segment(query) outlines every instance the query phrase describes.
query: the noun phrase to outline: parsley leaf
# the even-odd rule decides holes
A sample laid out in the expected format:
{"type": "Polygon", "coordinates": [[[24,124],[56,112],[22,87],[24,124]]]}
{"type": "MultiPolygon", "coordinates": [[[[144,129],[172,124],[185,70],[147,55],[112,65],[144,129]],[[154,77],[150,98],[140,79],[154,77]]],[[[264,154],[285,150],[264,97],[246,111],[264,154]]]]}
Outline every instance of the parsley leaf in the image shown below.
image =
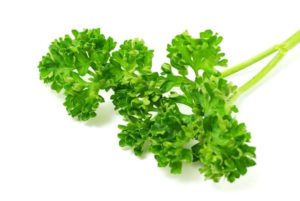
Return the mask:
{"type": "Polygon", "coordinates": [[[106,39],[104,35],[100,33],[100,29],[94,29],[92,30],[85,30],[81,32],[74,30],[72,31],[73,37],[68,35],[52,42],[49,48],[49,52],[43,57],[39,64],[40,78],[46,83],[50,83],[52,88],[53,89],[58,92],[63,91],[66,97],[64,104],[68,112],[72,117],[76,117],[81,120],[86,120],[97,115],[95,111],[100,103],[105,100],[98,94],[100,89],[110,89],[110,83],[105,81],[106,76],[105,72],[108,65],[108,61],[110,57],[110,53],[114,48],[116,44],[111,37],[106,39]],[[88,80],[83,78],[88,75],[88,80]]]}

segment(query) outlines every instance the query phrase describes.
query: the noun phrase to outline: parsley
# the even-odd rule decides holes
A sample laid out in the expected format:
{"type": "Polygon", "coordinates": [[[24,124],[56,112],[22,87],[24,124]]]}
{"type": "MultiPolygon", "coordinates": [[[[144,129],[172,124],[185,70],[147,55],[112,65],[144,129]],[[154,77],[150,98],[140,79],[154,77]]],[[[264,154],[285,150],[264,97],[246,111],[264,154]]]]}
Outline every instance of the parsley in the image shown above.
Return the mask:
{"type": "Polygon", "coordinates": [[[202,31],[196,39],[186,32],[177,35],[167,47],[169,62],[162,65],[160,73],[151,71],[153,54],[153,50],[148,49],[142,40],[135,39],[126,41],[115,51],[116,43],[111,37],[105,37],[98,28],[80,32],[73,30],[73,36],[67,35],[52,42],[47,53],[39,63],[40,78],[46,83],[51,84],[52,89],[58,92],[64,91],[65,99],[64,104],[69,114],[81,120],[87,120],[96,116],[96,109],[104,100],[100,94],[112,88],[114,93],[111,98],[116,110],[124,117],[126,124],[120,125],[119,144],[123,147],[131,147],[137,156],[149,152],[153,153],[159,167],[170,167],[171,173],[178,174],[182,172],[182,163],[193,163],[198,162],[200,172],[207,178],[217,182],[223,177],[232,182],[247,172],[247,168],[255,165],[255,147],[249,145],[251,137],[244,123],[239,123],[234,114],[239,111],[233,103],[237,98],[260,80],[284,57],[285,53],[296,45],[300,40],[300,32],[296,33],[287,40],[238,65],[221,72],[218,68],[227,66],[225,55],[220,48],[222,37],[210,30],[202,31]],[[276,52],[276,56],[255,76],[239,88],[224,78],[243,69],[276,52]],[[191,108],[192,114],[183,114],[179,108],[178,104],[183,104],[191,108]],[[190,67],[195,75],[195,80],[187,78],[190,67]]]}

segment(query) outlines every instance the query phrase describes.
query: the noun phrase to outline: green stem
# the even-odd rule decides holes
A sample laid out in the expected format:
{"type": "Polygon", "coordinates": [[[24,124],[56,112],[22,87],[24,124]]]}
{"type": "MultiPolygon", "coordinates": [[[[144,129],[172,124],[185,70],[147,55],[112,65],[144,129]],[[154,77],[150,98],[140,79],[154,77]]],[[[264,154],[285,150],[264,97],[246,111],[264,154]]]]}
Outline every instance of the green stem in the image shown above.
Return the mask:
{"type": "Polygon", "coordinates": [[[243,85],[237,89],[236,93],[232,96],[231,101],[233,102],[243,93],[249,89],[258,82],[264,77],[278,64],[280,60],[284,57],[285,53],[280,51],[263,69],[257,74],[243,85]]]}
{"type": "Polygon", "coordinates": [[[222,72],[222,77],[226,77],[231,75],[244,69],[259,61],[276,52],[277,51],[281,50],[286,51],[290,50],[300,42],[300,31],[298,31],[286,40],[280,44],[274,46],[245,61],[222,72]]]}
{"type": "Polygon", "coordinates": [[[277,51],[278,52],[274,58],[258,73],[251,79],[248,81],[243,85],[237,89],[236,93],[232,96],[231,101],[232,103],[243,93],[249,89],[257,83],[262,79],[276,66],[289,50],[290,50],[298,44],[300,43],[300,31],[296,32],[296,33],[280,44],[273,47],[244,62],[228,70],[223,72],[223,77],[225,77],[229,75],[239,71],[264,58],[269,55],[277,51]]]}
{"type": "Polygon", "coordinates": [[[281,48],[286,50],[286,51],[290,50],[294,47],[299,43],[300,43],[300,30],[295,33],[285,41],[281,44],[282,46],[281,48]]]}
{"type": "Polygon", "coordinates": [[[226,70],[222,72],[222,77],[226,77],[231,75],[244,69],[261,60],[279,50],[278,45],[273,46],[273,47],[266,50],[251,58],[241,63],[226,70]]]}

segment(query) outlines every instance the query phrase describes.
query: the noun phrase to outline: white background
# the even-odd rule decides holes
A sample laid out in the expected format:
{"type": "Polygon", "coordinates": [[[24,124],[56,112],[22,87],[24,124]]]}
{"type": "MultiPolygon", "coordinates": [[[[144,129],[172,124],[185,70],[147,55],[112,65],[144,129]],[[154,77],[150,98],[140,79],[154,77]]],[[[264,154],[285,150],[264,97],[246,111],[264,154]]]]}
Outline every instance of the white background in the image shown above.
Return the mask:
{"type": "MultiPolygon", "coordinates": [[[[260,0],[242,1],[223,0],[145,1],[140,0],[76,1],[9,1],[0,1],[0,201],[21,200],[52,200],[58,201],[95,200],[183,200],[187,199],[200,200],[241,200],[274,199],[299,200],[300,154],[300,90],[300,46],[293,49],[266,79],[240,98],[237,103],[240,110],[238,118],[246,123],[253,136],[252,145],[257,146],[257,165],[249,170],[248,174],[232,184],[225,181],[216,184],[203,178],[193,166],[184,167],[183,175],[170,175],[167,169],[158,169],[152,155],[139,159],[128,150],[123,150],[118,146],[117,125],[122,122],[121,117],[114,111],[108,95],[104,95],[107,101],[99,108],[99,116],[87,122],[79,122],[69,117],[64,109],[62,96],[56,94],[39,80],[37,65],[52,40],[70,32],[74,28],[79,29],[100,27],[104,33],[113,37],[120,43],[125,39],[138,37],[144,39],[149,47],[155,49],[154,69],[158,70],[162,62],[166,61],[166,45],[175,35],[187,30],[194,35],[207,28],[213,29],[225,38],[222,47],[227,56],[230,65],[236,64],[284,39],[300,28],[300,15],[298,1],[264,1],[260,0]]],[[[229,79],[240,85],[251,77],[264,64],[261,63],[229,79]]]]}

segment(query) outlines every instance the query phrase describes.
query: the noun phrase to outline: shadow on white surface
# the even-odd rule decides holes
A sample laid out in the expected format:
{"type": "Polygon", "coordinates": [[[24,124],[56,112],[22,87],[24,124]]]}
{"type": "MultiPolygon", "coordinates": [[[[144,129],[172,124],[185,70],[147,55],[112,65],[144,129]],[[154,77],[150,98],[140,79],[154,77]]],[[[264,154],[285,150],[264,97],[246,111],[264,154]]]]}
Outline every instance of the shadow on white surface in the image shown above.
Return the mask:
{"type": "Polygon", "coordinates": [[[102,127],[113,122],[115,117],[119,114],[114,110],[114,106],[111,101],[107,101],[103,103],[100,103],[100,105],[96,112],[97,116],[85,122],[87,126],[96,127],[102,127]]]}
{"type": "Polygon", "coordinates": [[[195,183],[199,183],[204,182],[204,180],[203,175],[200,174],[198,170],[199,168],[199,163],[194,163],[190,164],[183,164],[182,173],[180,174],[171,174],[169,168],[159,168],[163,175],[169,179],[176,180],[181,183],[190,183],[194,182],[195,183]]]}
{"type": "Polygon", "coordinates": [[[52,89],[51,89],[50,85],[45,85],[45,87],[47,87],[51,94],[57,97],[57,98],[60,102],[61,100],[62,106],[65,99],[65,94],[64,96],[63,92],[58,93],[52,89]]]}
{"type": "Polygon", "coordinates": [[[250,170],[257,167],[255,166],[250,168],[249,169],[246,175],[242,176],[238,179],[235,182],[231,183],[224,179],[218,183],[214,183],[212,184],[214,189],[218,191],[231,192],[235,192],[246,191],[253,188],[259,183],[258,178],[257,172],[256,170],[252,171],[250,170]]]}
{"type": "MultiPolygon", "coordinates": [[[[232,191],[232,192],[248,190],[255,186],[258,182],[257,171],[253,170],[252,172],[250,167],[249,171],[246,175],[242,176],[234,182],[232,183],[228,182],[227,180],[223,178],[220,182],[216,183],[211,180],[206,180],[203,175],[198,170],[200,166],[199,163],[195,163],[191,164],[183,164],[183,166],[182,173],[178,175],[170,173],[170,169],[168,168],[160,168],[160,170],[166,178],[174,180],[176,180],[180,183],[199,183],[197,184],[209,183],[218,191],[223,191],[225,192],[232,191]]],[[[253,168],[257,168],[255,165],[253,168]]]]}

